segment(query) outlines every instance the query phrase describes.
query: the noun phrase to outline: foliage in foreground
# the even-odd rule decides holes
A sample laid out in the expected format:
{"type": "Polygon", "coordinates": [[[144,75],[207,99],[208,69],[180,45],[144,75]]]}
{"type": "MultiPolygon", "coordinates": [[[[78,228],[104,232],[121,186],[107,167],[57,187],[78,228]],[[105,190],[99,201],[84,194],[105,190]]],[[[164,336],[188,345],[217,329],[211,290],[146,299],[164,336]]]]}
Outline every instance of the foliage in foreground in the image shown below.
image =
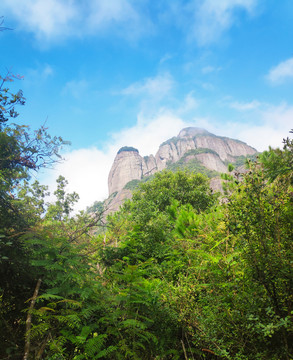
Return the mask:
{"type": "Polygon", "coordinates": [[[284,149],[265,152],[257,162],[249,162],[248,172],[236,180],[231,176],[225,201],[219,201],[218,196],[210,191],[208,177],[190,172],[164,172],[156,174],[152,180],[140,185],[132,200],[125,203],[121,210],[108,218],[108,230],[96,236],[92,230],[100,222],[102,214],[98,212],[95,216],[84,213],[71,216],[73,205],[78,199],[77,194],[66,194],[66,179],[59,177],[55,204],[45,205],[46,188],[38,183],[29,186],[29,169],[37,169],[45,164],[39,162],[39,153],[50,157],[58,151],[58,139],[50,139],[43,133],[37,133],[32,142],[19,128],[8,125],[9,116],[14,117],[13,104],[23,97],[20,93],[15,97],[0,89],[1,116],[0,207],[0,305],[0,359],[73,359],[179,359],[288,360],[293,358],[293,334],[292,313],[293,287],[292,264],[293,214],[292,179],[293,147],[292,140],[284,139],[284,149]],[[14,151],[7,152],[7,145],[14,151]]]}

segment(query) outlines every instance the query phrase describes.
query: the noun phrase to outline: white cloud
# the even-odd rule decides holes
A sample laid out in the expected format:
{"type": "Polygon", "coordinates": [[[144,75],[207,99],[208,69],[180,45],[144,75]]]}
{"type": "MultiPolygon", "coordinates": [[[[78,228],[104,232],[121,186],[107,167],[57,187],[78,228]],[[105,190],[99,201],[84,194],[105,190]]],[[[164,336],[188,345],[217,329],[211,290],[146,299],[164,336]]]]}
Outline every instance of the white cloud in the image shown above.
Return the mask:
{"type": "Polygon", "coordinates": [[[182,103],[177,110],[177,111],[175,110],[176,113],[181,116],[185,115],[191,112],[195,112],[193,111],[198,108],[199,104],[199,100],[194,97],[192,92],[190,93],[188,93],[183,100],[182,103]]]}
{"type": "Polygon", "coordinates": [[[130,85],[126,88],[120,92],[124,95],[145,96],[149,96],[155,98],[162,98],[168,94],[173,88],[175,83],[173,77],[168,73],[160,74],[156,77],[144,79],[143,81],[134,83],[130,85]]]}
{"type": "Polygon", "coordinates": [[[259,101],[255,100],[254,100],[250,102],[239,102],[237,101],[230,103],[230,107],[239,111],[246,111],[253,110],[259,107],[261,104],[259,101]]]}
{"type": "Polygon", "coordinates": [[[67,188],[68,192],[76,192],[80,195],[80,200],[77,206],[78,209],[84,209],[95,201],[105,199],[107,196],[107,175],[110,170],[111,164],[111,160],[113,160],[113,155],[111,151],[105,152],[93,147],[76,150],[63,154],[64,161],[56,165],[54,169],[46,170],[41,176],[41,181],[49,185],[52,194],[56,186],[56,182],[55,182],[59,175],[63,176],[68,180],[69,184],[67,188]]]}
{"type": "Polygon", "coordinates": [[[189,3],[188,10],[194,13],[193,23],[190,30],[190,37],[196,40],[200,46],[209,44],[218,40],[223,33],[233,26],[237,18],[236,11],[242,10],[250,15],[254,14],[258,0],[223,0],[219,1],[211,0],[206,0],[200,1],[194,0],[189,3]]]}
{"type": "Polygon", "coordinates": [[[273,84],[279,84],[290,78],[292,79],[293,77],[293,57],[291,58],[286,60],[280,63],[275,67],[271,69],[266,77],[273,84]]]}
{"type": "Polygon", "coordinates": [[[24,1],[20,0],[2,0],[2,7],[7,16],[11,14],[17,19],[20,24],[22,31],[28,31],[33,32],[38,39],[47,39],[50,37],[54,37],[67,34],[69,25],[78,15],[77,9],[71,0],[45,0],[47,1],[39,0],[28,0],[24,1]]]}
{"type": "Polygon", "coordinates": [[[168,53],[166,54],[160,59],[159,63],[162,64],[166,62],[174,57],[174,55],[172,55],[168,53]]]}
{"type": "Polygon", "coordinates": [[[140,12],[131,4],[132,0],[117,0],[113,1],[101,0],[86,0],[82,1],[74,0],[8,0],[1,0],[2,11],[7,16],[13,16],[18,22],[17,30],[32,32],[43,47],[47,42],[54,41],[59,41],[65,38],[75,36],[82,36],[90,34],[97,35],[110,27],[112,32],[116,29],[123,30],[117,32],[118,35],[132,38],[138,36],[145,31],[150,31],[151,27],[151,23],[147,19],[143,22],[140,12]]]}
{"type": "Polygon", "coordinates": [[[46,63],[42,64],[38,63],[34,68],[30,68],[26,69],[24,73],[23,73],[25,81],[23,86],[27,88],[45,83],[48,79],[54,76],[55,72],[54,68],[50,65],[46,63]]]}
{"type": "Polygon", "coordinates": [[[160,144],[170,137],[172,137],[178,133],[186,123],[172,111],[162,110],[151,118],[146,118],[143,114],[139,114],[136,125],[131,128],[126,129],[112,135],[112,139],[113,140],[117,149],[123,146],[128,145],[133,146],[138,149],[142,156],[149,155],[152,153],[155,154],[160,144]]]}
{"type": "Polygon", "coordinates": [[[50,65],[46,64],[45,65],[42,72],[41,76],[44,78],[47,78],[53,75],[54,74],[54,70],[53,69],[50,65]]]}
{"type": "MultiPolygon", "coordinates": [[[[293,110],[293,106],[289,105],[285,102],[277,106],[269,106],[264,110],[262,112],[262,116],[264,123],[267,127],[271,127],[277,131],[281,135],[280,139],[286,137],[287,137],[289,130],[292,129],[293,110]]],[[[278,146],[277,140],[268,143],[273,146],[278,146]]]]}
{"type": "Polygon", "coordinates": [[[206,66],[204,67],[203,67],[201,71],[202,71],[203,74],[207,74],[220,71],[222,68],[220,67],[206,66]]]}
{"type": "Polygon", "coordinates": [[[261,109],[256,108],[245,117],[243,116],[242,121],[238,122],[229,121],[221,123],[212,119],[204,119],[200,124],[200,126],[218,135],[226,136],[241,140],[254,147],[259,151],[267,150],[269,146],[276,147],[282,147],[282,138],[289,136],[289,131],[292,127],[293,110],[293,106],[284,103],[279,105],[274,105],[262,104],[261,109]]]}
{"type": "Polygon", "coordinates": [[[58,42],[69,37],[82,37],[88,35],[98,36],[110,30],[112,34],[131,40],[136,39],[145,34],[153,34],[161,23],[167,21],[170,25],[176,23],[181,27],[186,29],[192,40],[196,39],[199,45],[206,45],[215,41],[238,20],[237,13],[240,9],[250,15],[254,14],[258,0],[198,0],[180,1],[175,4],[171,2],[164,3],[164,8],[159,6],[161,10],[153,17],[158,23],[153,23],[150,17],[151,7],[150,1],[120,0],[27,0],[1,0],[1,10],[8,17],[14,17],[18,23],[16,27],[20,31],[33,33],[40,45],[45,46],[53,41],[58,42]]]}
{"type": "Polygon", "coordinates": [[[203,89],[209,91],[213,91],[215,90],[215,86],[213,84],[209,83],[202,83],[201,85],[203,89]]]}
{"type": "Polygon", "coordinates": [[[134,9],[128,0],[108,1],[104,1],[96,0],[90,2],[90,7],[88,19],[88,25],[89,29],[95,30],[101,28],[106,27],[114,23],[138,23],[140,19],[139,15],[134,9]]]}
{"type": "Polygon", "coordinates": [[[69,94],[75,98],[76,99],[80,99],[82,94],[84,94],[88,88],[89,84],[86,80],[82,79],[80,80],[73,80],[66,83],[61,92],[64,96],[69,94]]]}

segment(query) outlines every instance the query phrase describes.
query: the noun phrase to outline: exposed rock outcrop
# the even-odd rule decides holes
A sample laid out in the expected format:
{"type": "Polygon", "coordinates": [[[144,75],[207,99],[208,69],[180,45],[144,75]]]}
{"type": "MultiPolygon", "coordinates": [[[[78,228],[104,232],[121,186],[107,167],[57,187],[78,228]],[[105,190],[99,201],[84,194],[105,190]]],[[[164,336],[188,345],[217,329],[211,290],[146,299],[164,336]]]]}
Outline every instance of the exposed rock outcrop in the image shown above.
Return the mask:
{"type": "Polygon", "coordinates": [[[126,184],[133,180],[138,180],[162,170],[182,159],[185,163],[196,158],[205,168],[219,172],[227,172],[227,162],[234,163],[239,156],[246,156],[255,154],[257,151],[243,142],[225,137],[216,136],[201,128],[190,127],[180,131],[179,135],[168,140],[160,146],[155,156],[152,155],[141,157],[137,149],[130,147],[124,147],[119,150],[112,166],[108,179],[109,195],[117,191],[117,201],[114,201],[111,207],[119,206],[125,196],[129,198],[129,192],[121,192],[124,188],[126,184]]]}
{"type": "Polygon", "coordinates": [[[220,173],[224,173],[227,171],[227,167],[221,160],[218,154],[210,153],[200,153],[202,154],[195,155],[196,159],[200,161],[201,164],[210,170],[212,170],[216,171],[220,173]]]}
{"type": "MultiPolygon", "coordinates": [[[[155,157],[156,159],[158,170],[164,169],[168,161],[174,162],[178,161],[187,151],[198,149],[207,149],[212,150],[219,156],[223,163],[226,161],[234,162],[236,156],[245,156],[254,154],[257,150],[240,141],[214,135],[203,129],[197,128],[186,128],[181,131],[178,136],[167,141],[161,145],[155,157]]],[[[207,159],[204,164],[204,165],[213,170],[213,165],[207,159]]]]}
{"type": "Polygon", "coordinates": [[[136,149],[132,150],[128,150],[122,151],[120,149],[116,156],[113,164],[109,174],[108,181],[109,195],[115,192],[122,190],[127,183],[132,180],[137,179],[142,179],[142,166],[143,168],[142,162],[142,158],[136,149]]]}
{"type": "Polygon", "coordinates": [[[130,190],[126,189],[122,189],[121,191],[117,192],[117,194],[114,193],[115,196],[111,197],[108,198],[105,202],[104,206],[105,210],[104,217],[106,220],[106,216],[109,214],[114,212],[118,210],[121,205],[123,204],[126,199],[131,199],[132,195],[132,193],[130,190]]]}

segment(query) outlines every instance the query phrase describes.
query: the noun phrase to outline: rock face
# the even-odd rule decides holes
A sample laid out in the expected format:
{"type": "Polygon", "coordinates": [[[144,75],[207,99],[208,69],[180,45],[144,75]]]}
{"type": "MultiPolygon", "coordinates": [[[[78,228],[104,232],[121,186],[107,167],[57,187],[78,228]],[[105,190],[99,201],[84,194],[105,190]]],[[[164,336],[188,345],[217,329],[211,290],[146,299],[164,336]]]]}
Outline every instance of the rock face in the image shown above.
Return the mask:
{"type": "Polygon", "coordinates": [[[118,210],[121,205],[123,204],[126,199],[131,199],[132,195],[132,193],[130,190],[126,189],[122,189],[112,198],[110,197],[106,200],[105,205],[105,209],[104,218],[106,221],[106,216],[109,214],[114,212],[118,210]]]}
{"type": "Polygon", "coordinates": [[[195,157],[201,164],[207,168],[207,169],[216,171],[220,173],[224,173],[227,171],[227,167],[221,160],[219,156],[219,155],[212,153],[200,153],[202,154],[195,155],[195,157]]]}
{"type": "Polygon", "coordinates": [[[111,169],[109,174],[108,181],[109,195],[115,192],[122,190],[127,183],[132,180],[137,179],[142,179],[142,158],[139,154],[137,150],[128,150],[126,151],[122,151],[118,152],[111,169]]]}
{"type": "Polygon", "coordinates": [[[169,164],[173,164],[184,158],[184,163],[196,158],[207,169],[219,172],[227,172],[227,162],[235,162],[237,157],[251,155],[255,154],[257,151],[243,142],[225,137],[216,136],[201,128],[189,127],[180,131],[179,135],[168,140],[160,146],[155,156],[151,155],[145,157],[141,157],[137,149],[129,147],[124,147],[119,150],[117,154],[111,169],[108,180],[109,195],[118,192],[118,198],[120,198],[119,193],[122,191],[126,184],[133,180],[140,180],[144,177],[151,175],[166,168],[169,164]]]}
{"type": "MultiPolygon", "coordinates": [[[[185,128],[179,133],[178,137],[175,137],[167,141],[161,145],[155,157],[157,164],[158,170],[164,169],[168,161],[174,162],[178,161],[186,153],[191,150],[200,149],[208,149],[215,152],[223,163],[226,161],[233,162],[235,161],[235,157],[243,155],[244,156],[251,155],[257,152],[255,149],[238,140],[234,140],[229,138],[216,136],[203,129],[197,128],[185,128]]],[[[202,156],[199,160],[203,162],[203,165],[213,170],[218,170],[212,166],[214,165],[202,156]]]]}
{"type": "Polygon", "coordinates": [[[134,150],[122,150],[120,149],[116,156],[108,177],[108,183],[109,195],[115,192],[122,190],[127,183],[133,180],[141,180],[144,176],[148,176],[158,171],[155,159],[153,155],[146,157],[141,157],[136,149],[130,148],[134,150]]]}

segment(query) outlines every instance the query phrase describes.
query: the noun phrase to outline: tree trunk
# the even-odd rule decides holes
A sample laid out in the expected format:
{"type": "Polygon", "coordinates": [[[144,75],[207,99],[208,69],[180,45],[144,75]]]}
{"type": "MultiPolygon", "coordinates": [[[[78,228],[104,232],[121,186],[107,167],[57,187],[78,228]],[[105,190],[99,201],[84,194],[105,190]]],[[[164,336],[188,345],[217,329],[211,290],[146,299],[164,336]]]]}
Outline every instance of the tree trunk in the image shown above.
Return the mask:
{"type": "Polygon", "coordinates": [[[37,298],[41,283],[42,279],[38,279],[30,305],[27,316],[26,323],[25,342],[24,355],[23,360],[28,360],[30,348],[30,336],[31,326],[32,312],[34,308],[35,304],[37,298]]]}

